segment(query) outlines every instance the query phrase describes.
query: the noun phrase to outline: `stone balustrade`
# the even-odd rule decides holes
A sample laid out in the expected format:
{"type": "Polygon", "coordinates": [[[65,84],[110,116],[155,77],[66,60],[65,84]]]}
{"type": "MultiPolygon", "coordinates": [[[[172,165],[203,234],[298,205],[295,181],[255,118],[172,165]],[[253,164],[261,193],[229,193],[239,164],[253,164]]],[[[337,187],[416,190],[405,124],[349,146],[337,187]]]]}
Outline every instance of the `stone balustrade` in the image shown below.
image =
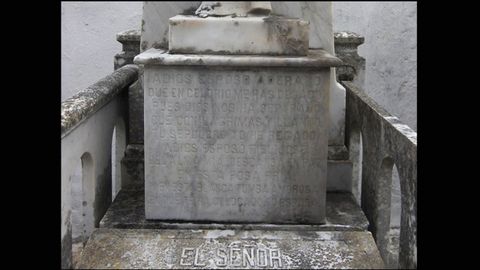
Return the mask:
{"type": "Polygon", "coordinates": [[[389,245],[391,245],[390,228],[391,199],[392,179],[392,171],[395,164],[397,168],[400,182],[401,198],[401,213],[398,264],[398,268],[416,268],[417,254],[417,224],[416,220],[417,208],[417,133],[400,121],[397,117],[393,116],[371,99],[360,89],[351,82],[342,81],[342,85],[346,88],[346,144],[349,149],[350,159],[354,162],[353,176],[357,175],[356,170],[361,169],[361,179],[353,179],[353,182],[361,181],[361,207],[365,213],[370,223],[370,230],[373,234],[383,259],[389,265],[391,254],[389,245]],[[359,148],[362,152],[362,160],[359,159],[359,148]]]}
{"type": "Polygon", "coordinates": [[[70,98],[61,103],[61,206],[62,268],[68,268],[72,267],[72,244],[82,244],[93,230],[99,223],[111,202],[116,190],[120,190],[120,166],[116,166],[123,156],[127,140],[126,133],[128,126],[128,110],[127,87],[138,78],[138,67],[134,65],[126,65],[70,98]],[[112,157],[112,139],[115,147],[112,157]],[[117,180],[112,182],[112,174],[117,180]],[[112,172],[112,163],[116,170],[112,172]]]}

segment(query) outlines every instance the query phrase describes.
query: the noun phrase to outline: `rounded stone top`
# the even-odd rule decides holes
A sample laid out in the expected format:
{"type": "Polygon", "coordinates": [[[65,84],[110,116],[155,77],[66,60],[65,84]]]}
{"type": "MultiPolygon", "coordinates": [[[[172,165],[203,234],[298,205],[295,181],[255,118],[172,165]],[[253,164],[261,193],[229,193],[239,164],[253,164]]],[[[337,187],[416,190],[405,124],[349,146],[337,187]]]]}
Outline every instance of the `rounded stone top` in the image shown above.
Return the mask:
{"type": "Polygon", "coordinates": [[[364,43],[364,37],[356,33],[348,31],[342,31],[338,32],[335,32],[334,34],[334,38],[336,43],[345,44],[355,44],[360,45],[364,43]]]}
{"type": "Polygon", "coordinates": [[[116,36],[117,41],[121,42],[128,41],[140,41],[140,37],[141,35],[140,30],[139,30],[133,29],[135,30],[129,30],[118,33],[116,36]]]}

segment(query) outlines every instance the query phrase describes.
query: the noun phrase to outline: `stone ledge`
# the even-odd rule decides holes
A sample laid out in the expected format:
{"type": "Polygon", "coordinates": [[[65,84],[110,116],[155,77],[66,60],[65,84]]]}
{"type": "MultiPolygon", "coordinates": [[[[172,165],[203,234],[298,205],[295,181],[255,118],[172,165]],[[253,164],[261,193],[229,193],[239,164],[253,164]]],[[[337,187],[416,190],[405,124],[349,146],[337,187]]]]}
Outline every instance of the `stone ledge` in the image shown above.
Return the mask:
{"type": "Polygon", "coordinates": [[[82,121],[87,118],[110,101],[115,97],[130,84],[136,80],[138,75],[138,66],[134,65],[126,65],[110,74],[84,90],[79,92],[70,98],[61,103],[61,137],[63,137],[82,121]]]}
{"type": "Polygon", "coordinates": [[[97,269],[113,268],[118,269],[130,268],[183,269],[257,269],[261,268],[278,269],[321,269],[344,268],[383,268],[384,264],[370,232],[356,232],[284,231],[206,230],[172,230],[98,229],[93,232],[82,254],[78,267],[88,269],[92,268],[97,269]]]}
{"type": "Polygon", "coordinates": [[[171,222],[155,220],[145,220],[144,189],[138,189],[122,189],[100,222],[100,228],[142,229],[231,229],[254,230],[263,229],[286,230],[300,230],[309,231],[313,230],[322,231],[366,231],[369,225],[368,221],[351,193],[347,193],[327,192],[326,203],[326,224],[318,225],[307,225],[266,224],[256,223],[258,224],[235,223],[204,223],[182,222],[171,222]]]}
{"type": "Polygon", "coordinates": [[[118,33],[116,36],[117,41],[122,42],[120,43],[127,41],[135,41],[139,43],[140,42],[141,32],[140,30],[128,30],[118,33]]]}
{"type": "Polygon", "coordinates": [[[321,49],[309,50],[308,56],[271,56],[249,55],[208,55],[186,54],[171,54],[164,50],[151,48],[134,58],[134,64],[155,65],[175,65],[198,66],[219,66],[248,67],[296,67],[327,68],[340,66],[343,62],[338,58],[321,49]]]}

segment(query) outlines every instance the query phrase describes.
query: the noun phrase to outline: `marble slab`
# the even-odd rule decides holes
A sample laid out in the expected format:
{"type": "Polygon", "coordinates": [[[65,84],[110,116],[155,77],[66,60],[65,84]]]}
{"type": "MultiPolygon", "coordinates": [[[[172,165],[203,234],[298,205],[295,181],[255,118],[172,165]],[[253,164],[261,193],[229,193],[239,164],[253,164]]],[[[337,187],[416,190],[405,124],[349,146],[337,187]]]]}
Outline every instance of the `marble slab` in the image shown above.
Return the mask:
{"type": "Polygon", "coordinates": [[[309,38],[309,22],[299,19],[280,16],[256,17],[212,17],[202,18],[195,16],[178,15],[169,19],[169,53],[213,54],[219,54],[228,55],[232,54],[261,55],[307,55],[308,51],[309,38]]]}
{"type": "Polygon", "coordinates": [[[77,267],[83,269],[130,269],[134,268],[151,269],[327,269],[352,268],[359,269],[382,268],[384,264],[370,232],[359,232],[271,231],[215,230],[196,230],[98,229],[92,234],[83,252],[77,267]]]}
{"type": "Polygon", "coordinates": [[[226,56],[222,55],[190,54],[170,54],[165,50],[152,48],[133,58],[135,64],[152,65],[168,65],[172,66],[176,65],[193,66],[221,66],[244,67],[286,67],[309,68],[327,68],[340,66],[343,62],[338,58],[321,49],[310,50],[306,56],[290,56],[246,55],[230,55],[226,56]]]}

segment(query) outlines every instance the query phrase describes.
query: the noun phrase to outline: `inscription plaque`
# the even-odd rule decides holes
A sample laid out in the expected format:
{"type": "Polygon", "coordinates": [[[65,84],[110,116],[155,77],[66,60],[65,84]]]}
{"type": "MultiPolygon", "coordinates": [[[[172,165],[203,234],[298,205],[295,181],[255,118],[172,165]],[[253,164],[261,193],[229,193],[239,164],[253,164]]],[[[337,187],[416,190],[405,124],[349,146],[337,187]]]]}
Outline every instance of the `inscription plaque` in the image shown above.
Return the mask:
{"type": "Polygon", "coordinates": [[[323,223],[324,217],[327,147],[328,88],[329,82],[328,69],[267,68],[185,67],[152,65],[145,68],[145,173],[146,219],[265,222],[280,223],[323,223]]]}
{"type": "Polygon", "coordinates": [[[101,228],[94,231],[82,253],[82,257],[77,266],[81,269],[230,269],[368,269],[384,267],[383,263],[374,240],[370,232],[364,231],[332,231],[326,232],[308,231],[222,230],[158,230],[142,229],[134,230],[101,228]]]}

